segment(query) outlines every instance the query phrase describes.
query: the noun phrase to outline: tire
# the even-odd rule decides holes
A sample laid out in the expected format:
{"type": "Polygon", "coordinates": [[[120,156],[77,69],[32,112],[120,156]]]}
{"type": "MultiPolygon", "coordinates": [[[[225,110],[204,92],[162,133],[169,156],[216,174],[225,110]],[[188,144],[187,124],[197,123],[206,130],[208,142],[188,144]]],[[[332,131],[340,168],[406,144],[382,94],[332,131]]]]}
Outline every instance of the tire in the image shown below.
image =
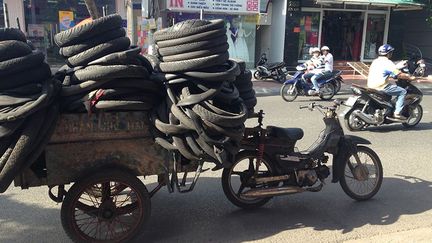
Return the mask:
{"type": "Polygon", "coordinates": [[[239,96],[244,100],[249,100],[255,98],[256,98],[256,94],[255,90],[251,89],[253,90],[250,90],[250,91],[246,93],[243,93],[239,96]]]}
{"type": "Polygon", "coordinates": [[[356,105],[355,108],[350,110],[345,116],[344,121],[346,128],[350,131],[359,131],[363,129],[366,125],[363,121],[357,120],[353,120],[356,119],[352,114],[353,111],[358,110],[362,110],[363,106],[364,105],[356,105]]]}
{"type": "Polygon", "coordinates": [[[201,58],[197,58],[183,61],[174,62],[170,62],[160,63],[160,69],[161,71],[166,73],[175,72],[183,72],[201,69],[214,66],[223,64],[224,63],[229,59],[229,55],[227,51],[223,54],[219,54],[201,58]]]}
{"type": "Polygon", "coordinates": [[[0,28],[0,41],[13,40],[20,41],[26,43],[27,40],[26,39],[25,35],[21,30],[14,28],[0,28]]]}
{"type": "Polygon", "coordinates": [[[0,83],[0,90],[9,89],[18,89],[22,86],[31,83],[39,83],[51,77],[51,70],[49,65],[45,63],[42,63],[42,64],[33,68],[29,69],[24,72],[20,72],[8,75],[7,77],[1,78],[2,79],[0,83]]]}
{"type": "Polygon", "coordinates": [[[88,63],[88,65],[142,65],[142,61],[140,53],[142,48],[138,47],[131,47],[131,48],[124,51],[115,52],[102,57],[88,63]]]}
{"type": "Polygon", "coordinates": [[[281,97],[287,102],[291,102],[295,100],[298,95],[298,91],[294,84],[284,84],[281,88],[280,93],[281,97]]]}
{"type": "Polygon", "coordinates": [[[201,69],[200,71],[196,71],[186,72],[182,74],[195,79],[202,80],[210,82],[215,82],[220,83],[222,79],[222,81],[234,81],[236,77],[240,74],[240,70],[239,65],[235,62],[228,60],[223,65],[219,66],[212,66],[207,69],[201,69]]]}
{"type": "Polygon", "coordinates": [[[127,50],[130,45],[130,41],[128,37],[121,37],[101,44],[91,48],[78,54],[68,58],[67,63],[70,67],[83,66],[87,65],[90,62],[110,54],[115,52],[127,50]]]}
{"type": "Polygon", "coordinates": [[[45,58],[45,56],[40,52],[35,52],[25,56],[12,59],[6,61],[0,62],[0,77],[4,77],[11,74],[16,73],[18,73],[25,70],[33,68],[42,64],[45,58]]]}
{"type": "MultiPolygon", "coordinates": [[[[340,184],[344,192],[350,197],[358,201],[364,201],[369,199],[373,197],[379,190],[381,186],[383,178],[383,170],[381,162],[379,156],[371,149],[365,146],[357,146],[357,151],[361,160],[361,153],[370,158],[374,164],[374,168],[376,172],[376,182],[372,187],[373,189],[366,193],[357,193],[352,190],[347,182],[347,172],[351,173],[353,178],[349,178],[356,181],[363,180],[366,175],[366,170],[368,178],[369,176],[370,170],[362,164],[361,166],[357,165],[354,156],[351,156],[349,160],[345,164],[344,171],[344,175],[340,179],[340,184]],[[355,164],[351,165],[355,172],[353,174],[349,164],[351,160],[355,164]]],[[[367,189],[369,190],[369,186],[367,189]]],[[[366,179],[369,180],[369,178],[366,179]]]]}
{"type": "Polygon", "coordinates": [[[203,20],[194,19],[190,20],[183,21],[169,28],[157,31],[154,34],[154,39],[156,42],[165,40],[169,40],[176,39],[188,36],[213,30],[220,29],[224,28],[224,21],[220,19],[216,20],[203,20]]]}
{"type": "Polygon", "coordinates": [[[210,40],[188,43],[171,47],[160,48],[159,46],[158,51],[158,52],[162,57],[182,54],[189,53],[193,51],[197,51],[205,49],[214,49],[214,48],[227,43],[227,39],[226,35],[224,35],[217,38],[210,40]]]}
{"type": "MultiPolygon", "coordinates": [[[[272,197],[253,199],[248,200],[247,198],[243,198],[235,193],[232,186],[231,175],[236,166],[240,163],[245,159],[256,159],[257,155],[257,151],[242,151],[236,155],[235,160],[231,168],[224,168],[222,174],[221,182],[224,193],[228,200],[236,206],[245,209],[255,209],[260,207],[267,203],[272,197]]],[[[267,156],[264,156],[262,160],[262,164],[266,166],[268,170],[268,176],[275,175],[276,170],[271,162],[267,156]]],[[[250,168],[241,172],[245,177],[249,176],[250,168]]],[[[241,189],[239,187],[237,191],[241,189]]],[[[242,181],[240,184],[243,185],[242,181]]]]}
{"type": "Polygon", "coordinates": [[[32,53],[32,50],[29,45],[28,46],[25,42],[13,40],[10,40],[6,41],[0,41],[0,62],[28,55],[32,53]]]}
{"type": "Polygon", "coordinates": [[[249,81],[249,83],[242,83],[241,85],[237,85],[236,83],[236,86],[240,93],[242,96],[242,94],[250,92],[252,89],[253,91],[253,85],[252,81],[249,81]]]}
{"type": "Polygon", "coordinates": [[[340,81],[336,79],[335,80],[334,78],[333,83],[335,87],[335,94],[336,94],[340,91],[341,87],[341,81],[340,81]]]}
{"type": "Polygon", "coordinates": [[[160,59],[164,62],[169,62],[186,60],[190,59],[197,58],[205,57],[221,53],[227,52],[229,47],[227,43],[225,43],[221,45],[213,48],[195,51],[174,55],[168,56],[164,56],[160,59]]]}
{"type": "Polygon", "coordinates": [[[161,48],[175,46],[184,44],[189,43],[207,40],[210,40],[219,37],[223,35],[226,35],[226,30],[222,28],[218,29],[217,29],[204,32],[180,38],[162,41],[158,41],[156,44],[161,48]]]}
{"type": "Polygon", "coordinates": [[[117,78],[142,78],[144,79],[149,77],[147,69],[141,66],[127,65],[116,65],[102,66],[97,65],[93,66],[89,66],[83,69],[75,71],[71,79],[77,83],[90,80],[116,79],[117,78]]]}
{"type": "Polygon", "coordinates": [[[126,33],[125,29],[123,28],[117,28],[119,29],[114,29],[106,32],[100,35],[94,37],[90,39],[86,40],[81,43],[69,46],[67,46],[60,48],[59,53],[61,55],[65,57],[70,57],[78,54],[89,49],[104,43],[121,37],[125,37],[126,33]]]}
{"type": "MultiPolygon", "coordinates": [[[[243,84],[251,83],[252,79],[252,74],[250,70],[245,70],[247,71],[242,71],[241,72],[237,77],[235,81],[236,85],[238,84],[240,87],[243,84]]],[[[241,70],[241,68],[239,69],[241,70]]]]}
{"type": "Polygon", "coordinates": [[[260,74],[259,71],[255,71],[253,75],[256,80],[262,80],[263,79],[260,74]]]}
{"type": "Polygon", "coordinates": [[[320,93],[319,95],[320,99],[327,101],[327,100],[331,100],[336,93],[336,89],[334,84],[329,82],[324,84],[320,87],[320,93]],[[324,91],[324,92],[322,91],[323,89],[324,91]]]}
{"type": "Polygon", "coordinates": [[[236,127],[242,125],[246,121],[247,117],[247,109],[243,102],[240,102],[236,105],[235,105],[238,111],[236,112],[226,112],[222,115],[217,113],[216,109],[221,110],[217,108],[215,109],[213,108],[214,111],[210,110],[213,107],[209,107],[208,103],[206,108],[202,105],[198,104],[193,107],[193,111],[197,113],[202,119],[213,123],[220,126],[231,127],[236,127]]]}
{"type": "Polygon", "coordinates": [[[418,105],[414,107],[409,106],[410,117],[408,118],[408,122],[401,124],[406,128],[411,128],[417,125],[418,125],[422,118],[423,114],[423,109],[421,105],[418,105]],[[415,111],[417,114],[414,119],[415,120],[411,121],[411,116],[412,116],[415,111]]]}
{"type": "Polygon", "coordinates": [[[254,108],[257,104],[257,98],[251,98],[253,99],[244,100],[244,103],[248,109],[254,108]]]}
{"type": "Polygon", "coordinates": [[[76,44],[83,41],[87,40],[93,37],[98,36],[110,30],[117,29],[122,27],[122,20],[121,16],[117,14],[112,14],[114,15],[110,15],[96,19],[88,23],[82,24],[84,25],[79,25],[65,31],[63,31],[55,35],[54,39],[56,44],[60,47],[63,47],[76,44]]]}
{"type": "Polygon", "coordinates": [[[160,70],[160,61],[156,56],[147,54],[145,55],[143,55],[143,59],[148,63],[149,63],[151,67],[151,71],[153,72],[154,71],[159,72],[160,70]]]}
{"type": "MultiPolygon", "coordinates": [[[[66,195],[61,208],[61,219],[62,225],[67,235],[75,242],[93,242],[98,241],[123,242],[127,242],[137,236],[147,222],[150,217],[151,211],[151,205],[149,193],[143,183],[134,175],[118,169],[107,169],[94,173],[74,183],[66,195]],[[99,231],[105,230],[110,231],[114,226],[117,231],[124,231],[124,234],[117,236],[117,233],[112,232],[111,239],[97,239],[97,230],[93,238],[90,234],[93,230],[86,233],[84,229],[86,217],[88,221],[93,218],[92,224],[98,223],[96,227],[100,227],[99,231]],[[133,226],[127,225],[131,228],[121,226],[117,222],[121,222],[120,216],[127,217],[133,214],[136,214],[137,218],[130,218],[133,222],[133,226]],[[105,193],[103,189],[108,182],[109,198],[102,203],[105,193]],[[85,201],[85,198],[90,198],[95,203],[85,201]],[[131,189],[127,195],[123,195],[126,189],[131,189]],[[84,213],[81,215],[76,215],[80,211],[84,213]],[[116,201],[124,199],[124,202],[116,201]],[[79,219],[78,216],[85,216],[79,219]],[[79,220],[80,225],[76,224],[79,220]],[[105,229],[101,227],[105,225],[105,229]],[[116,203],[123,203],[119,205],[116,203]]],[[[104,237],[109,237],[108,232],[104,237]]],[[[99,238],[103,236],[99,232],[99,238]]],[[[87,228],[90,227],[88,222],[87,228]]]]}

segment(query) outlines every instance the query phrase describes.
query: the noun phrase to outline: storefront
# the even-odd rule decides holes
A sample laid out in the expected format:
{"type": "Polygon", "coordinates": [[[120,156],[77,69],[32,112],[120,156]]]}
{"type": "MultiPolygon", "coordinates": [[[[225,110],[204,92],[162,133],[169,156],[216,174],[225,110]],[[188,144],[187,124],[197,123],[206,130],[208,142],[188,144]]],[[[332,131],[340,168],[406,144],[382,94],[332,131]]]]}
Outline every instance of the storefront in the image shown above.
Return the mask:
{"type": "Polygon", "coordinates": [[[285,41],[284,48],[285,50],[284,61],[292,65],[310,58],[309,51],[311,47],[329,46],[333,55],[336,60],[369,62],[376,58],[378,47],[385,43],[392,41],[388,39],[391,12],[395,10],[415,10],[421,9],[423,5],[411,0],[372,0],[368,1],[338,0],[287,0],[286,4],[287,8],[285,32],[285,41]]]}
{"type": "Polygon", "coordinates": [[[227,31],[226,33],[229,45],[229,51],[230,57],[243,59],[250,68],[254,67],[255,59],[256,31],[258,16],[260,9],[260,0],[233,0],[229,1],[211,0],[204,0],[198,1],[194,0],[166,0],[165,13],[163,20],[163,26],[168,27],[178,22],[190,19],[198,19],[202,17],[204,19],[224,19],[227,31]]]}
{"type": "Polygon", "coordinates": [[[3,1],[4,0],[0,0],[0,28],[5,27],[4,16],[3,1]]]}

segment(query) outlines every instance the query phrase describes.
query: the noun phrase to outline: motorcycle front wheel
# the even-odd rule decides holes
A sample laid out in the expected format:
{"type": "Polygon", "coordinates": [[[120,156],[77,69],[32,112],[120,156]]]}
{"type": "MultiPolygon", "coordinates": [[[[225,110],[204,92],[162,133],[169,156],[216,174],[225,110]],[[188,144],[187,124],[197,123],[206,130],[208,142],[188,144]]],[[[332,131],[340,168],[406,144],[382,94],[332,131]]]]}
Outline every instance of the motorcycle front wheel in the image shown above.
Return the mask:
{"type": "Polygon", "coordinates": [[[410,128],[415,126],[421,121],[423,114],[423,110],[421,105],[418,105],[414,107],[409,107],[409,116],[407,122],[401,124],[405,127],[408,128],[410,128]]]}
{"type": "Polygon", "coordinates": [[[323,100],[329,100],[333,98],[333,97],[336,93],[336,88],[334,84],[329,82],[324,84],[320,87],[320,92],[319,97],[323,100]]]}
{"type": "Polygon", "coordinates": [[[284,100],[288,102],[294,101],[298,95],[298,91],[294,84],[285,84],[281,87],[280,94],[283,99],[284,100]]]}
{"type": "MultiPolygon", "coordinates": [[[[241,194],[250,189],[256,189],[274,186],[272,183],[262,183],[258,184],[253,181],[254,178],[257,160],[257,151],[243,151],[238,153],[232,167],[228,169],[226,167],[223,171],[221,180],[224,193],[229,201],[240,208],[247,209],[253,209],[261,207],[273,197],[255,198],[246,197],[241,194]]],[[[261,164],[257,173],[258,177],[266,177],[273,176],[276,170],[270,160],[265,156],[261,160],[261,164]]]]}
{"type": "Polygon", "coordinates": [[[357,146],[357,153],[359,160],[358,162],[353,154],[351,155],[344,167],[344,173],[340,180],[340,184],[344,192],[350,197],[358,201],[363,201],[372,198],[379,190],[381,186],[383,178],[383,168],[379,157],[373,150],[365,146],[357,146]]]}
{"type": "Polygon", "coordinates": [[[253,75],[256,80],[262,80],[262,78],[259,72],[260,71],[255,71],[253,75]]]}

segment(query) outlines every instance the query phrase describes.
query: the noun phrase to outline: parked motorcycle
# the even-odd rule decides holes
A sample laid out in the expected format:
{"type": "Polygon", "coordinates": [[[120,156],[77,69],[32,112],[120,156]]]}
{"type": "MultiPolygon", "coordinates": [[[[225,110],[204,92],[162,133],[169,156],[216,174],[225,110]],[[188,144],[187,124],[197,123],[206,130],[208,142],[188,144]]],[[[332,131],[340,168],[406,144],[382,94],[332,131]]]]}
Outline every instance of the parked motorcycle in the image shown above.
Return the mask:
{"type": "Polygon", "coordinates": [[[314,144],[306,152],[298,152],[294,144],[303,137],[303,130],[299,128],[284,128],[272,126],[262,127],[263,114],[262,110],[254,116],[258,118],[258,126],[251,128],[246,128],[245,136],[241,143],[242,149],[237,155],[231,168],[223,169],[222,180],[223,190],[227,198],[236,206],[247,209],[260,207],[269,201],[271,197],[303,192],[317,192],[322,189],[326,179],[330,174],[330,169],[326,165],[329,159],[327,153],[333,155],[332,178],[333,183],[339,182],[345,193],[352,198],[359,201],[371,199],[379,190],[383,179],[383,169],[378,155],[371,149],[363,144],[371,144],[368,140],[355,136],[345,135],[338,118],[336,111],[342,102],[335,101],[334,105],[327,107],[318,104],[312,103],[307,106],[300,106],[301,109],[319,110],[324,116],[325,129],[314,144]]]}
{"type": "Polygon", "coordinates": [[[353,84],[352,90],[355,95],[349,98],[344,104],[349,107],[340,115],[344,117],[346,127],[352,131],[357,131],[372,125],[377,126],[385,124],[398,123],[402,123],[403,126],[409,128],[416,126],[421,121],[423,114],[423,110],[421,104],[423,93],[409,81],[405,80],[398,80],[395,84],[406,89],[407,93],[404,104],[404,107],[401,114],[409,119],[403,120],[397,119],[392,117],[395,108],[396,98],[386,94],[384,92],[359,86],[353,84]]]}
{"type": "Polygon", "coordinates": [[[257,64],[256,70],[253,75],[256,80],[262,80],[269,79],[267,78],[273,79],[281,83],[285,81],[288,72],[286,68],[286,64],[283,62],[268,64],[267,62],[267,58],[265,53],[263,53],[260,59],[257,64]]]}
{"type": "MultiPolygon", "coordinates": [[[[305,65],[299,65],[296,67],[297,71],[292,78],[284,82],[283,86],[281,87],[280,94],[285,101],[290,102],[295,100],[298,95],[311,96],[310,91],[312,91],[313,87],[312,83],[308,82],[302,78],[307,68],[305,65]]],[[[335,70],[328,77],[324,77],[318,80],[318,83],[320,88],[319,93],[319,97],[323,100],[330,100],[337,93],[342,81],[342,77],[340,76],[342,72],[335,70]]]]}
{"type": "Polygon", "coordinates": [[[407,66],[404,71],[416,77],[425,77],[426,73],[426,65],[425,60],[420,58],[415,57],[411,57],[407,62],[407,66]]]}

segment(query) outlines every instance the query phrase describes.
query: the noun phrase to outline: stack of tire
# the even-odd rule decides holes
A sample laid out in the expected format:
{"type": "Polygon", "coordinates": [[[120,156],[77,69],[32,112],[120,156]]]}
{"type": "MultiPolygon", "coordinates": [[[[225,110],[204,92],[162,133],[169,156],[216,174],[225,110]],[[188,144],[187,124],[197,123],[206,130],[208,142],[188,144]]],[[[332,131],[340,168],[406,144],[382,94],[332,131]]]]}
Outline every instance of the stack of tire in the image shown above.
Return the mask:
{"type": "Polygon", "coordinates": [[[239,84],[247,94],[251,95],[249,87],[250,78],[245,70],[243,61],[240,65],[235,61],[229,59],[228,48],[225,25],[223,20],[187,20],[169,28],[158,31],[154,34],[159,62],[153,65],[162,73],[156,78],[165,83],[168,99],[153,114],[153,122],[159,133],[155,141],[168,150],[178,151],[186,160],[215,162],[216,168],[229,167],[239,150],[239,144],[244,132],[244,123],[248,116],[248,109],[253,108],[251,101],[247,108],[235,86],[239,84]]]}
{"type": "Polygon", "coordinates": [[[242,60],[236,60],[238,63],[240,67],[241,72],[240,73],[237,77],[235,81],[235,85],[238,90],[239,90],[239,95],[242,100],[243,100],[248,110],[248,114],[251,115],[254,113],[254,107],[256,106],[257,102],[256,93],[254,89],[253,88],[252,78],[252,74],[250,70],[246,69],[246,65],[244,61],[242,60]]]}
{"type": "Polygon", "coordinates": [[[138,110],[150,110],[160,102],[163,91],[161,84],[149,79],[152,67],[145,57],[140,56],[141,49],[137,47],[131,47],[129,38],[125,37],[125,31],[122,25],[122,18],[116,14],[83,23],[68,30],[61,32],[55,36],[55,42],[60,48],[60,53],[66,60],[67,65],[61,68],[56,75],[63,81],[62,96],[62,109],[69,112],[95,112],[99,110],[114,111],[127,110],[131,111],[138,110]]]}
{"type": "Polygon", "coordinates": [[[27,42],[24,33],[17,29],[8,28],[4,28],[0,30],[0,152],[2,155],[0,159],[0,192],[4,192],[13,180],[22,169],[32,164],[41,154],[51,135],[58,115],[58,105],[54,102],[60,87],[60,83],[52,77],[50,68],[48,64],[44,62],[45,56],[40,52],[33,50],[27,42]]]}

